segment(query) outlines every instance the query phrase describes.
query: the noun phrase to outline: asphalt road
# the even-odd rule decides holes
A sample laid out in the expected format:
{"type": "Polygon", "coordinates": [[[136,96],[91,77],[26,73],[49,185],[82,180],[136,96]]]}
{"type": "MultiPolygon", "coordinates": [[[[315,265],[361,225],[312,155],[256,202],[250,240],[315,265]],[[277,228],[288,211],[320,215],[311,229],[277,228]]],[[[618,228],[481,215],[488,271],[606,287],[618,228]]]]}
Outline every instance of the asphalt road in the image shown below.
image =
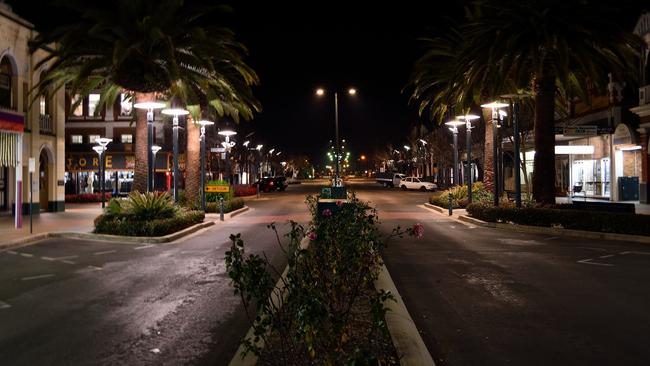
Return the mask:
{"type": "MultiPolygon", "coordinates": [[[[226,365],[236,350],[249,325],[238,297],[234,295],[225,271],[224,254],[230,247],[229,234],[241,232],[248,248],[258,253],[264,251],[278,267],[284,266],[273,232],[265,227],[272,222],[283,223],[290,219],[305,223],[309,220],[304,202],[306,192],[316,190],[316,186],[290,186],[287,192],[264,194],[262,199],[248,202],[251,211],[170,244],[158,245],[138,245],[108,242],[54,239],[0,253],[0,365],[174,365],[191,364],[226,365]]],[[[289,230],[281,226],[281,231],[289,230]]]]}
{"type": "MultiPolygon", "coordinates": [[[[397,225],[408,226],[420,221],[425,227],[425,238],[391,238],[383,258],[425,342],[439,365],[650,365],[650,290],[650,246],[622,242],[602,241],[516,233],[464,224],[421,207],[430,193],[383,188],[366,182],[348,182],[348,188],[378,207],[385,236],[397,225]]],[[[233,295],[222,259],[229,246],[228,234],[241,232],[252,251],[267,253],[278,267],[284,266],[273,233],[265,228],[269,222],[308,221],[304,196],[316,192],[319,186],[302,184],[248,203],[254,210],[168,245],[139,245],[103,242],[50,240],[0,253],[0,365],[226,365],[249,327],[238,298],[233,295]]]]}
{"type": "Polygon", "coordinates": [[[427,195],[417,192],[388,193],[384,190],[369,187],[360,189],[359,198],[371,201],[378,207],[384,233],[388,234],[395,225],[407,226],[420,221],[425,227],[425,237],[419,240],[414,238],[393,239],[389,242],[384,258],[393,279],[428,348],[439,365],[650,365],[650,246],[633,243],[518,233],[464,224],[418,206],[427,195]]]}

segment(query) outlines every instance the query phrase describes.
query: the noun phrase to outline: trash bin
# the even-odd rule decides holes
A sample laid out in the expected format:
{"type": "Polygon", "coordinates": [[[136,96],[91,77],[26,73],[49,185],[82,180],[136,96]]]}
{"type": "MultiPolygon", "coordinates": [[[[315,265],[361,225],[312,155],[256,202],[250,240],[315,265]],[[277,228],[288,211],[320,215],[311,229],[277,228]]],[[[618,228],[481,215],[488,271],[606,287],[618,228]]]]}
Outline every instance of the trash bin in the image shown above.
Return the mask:
{"type": "Polygon", "coordinates": [[[635,176],[623,176],[618,178],[619,201],[635,201],[639,200],[639,177],[635,176]]]}

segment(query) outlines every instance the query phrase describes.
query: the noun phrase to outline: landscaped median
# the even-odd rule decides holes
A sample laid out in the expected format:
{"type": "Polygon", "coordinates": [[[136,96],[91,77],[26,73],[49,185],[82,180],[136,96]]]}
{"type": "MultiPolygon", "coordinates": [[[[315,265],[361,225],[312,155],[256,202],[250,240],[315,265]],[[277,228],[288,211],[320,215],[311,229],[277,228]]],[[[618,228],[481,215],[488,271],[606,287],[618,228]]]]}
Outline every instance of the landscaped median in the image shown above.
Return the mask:
{"type": "MultiPolygon", "coordinates": [[[[274,267],[264,255],[245,253],[243,240],[239,234],[231,236],[232,246],[226,254],[226,266],[236,292],[240,295],[250,319],[254,319],[252,327],[230,365],[264,365],[287,364],[295,365],[332,364],[434,365],[432,360],[404,306],[392,306],[399,298],[381,260],[383,241],[379,234],[376,211],[354,197],[335,201],[336,209],[318,207],[316,200],[308,198],[312,221],[307,229],[291,221],[291,231],[284,236],[288,242],[282,243],[278,234],[278,243],[287,257],[287,267],[276,282],[277,276],[281,271],[274,267]],[[400,363],[402,356],[411,363],[400,363]],[[395,312],[395,316],[388,316],[389,309],[395,312]]],[[[399,236],[406,234],[422,236],[422,226],[418,224],[406,230],[396,229],[392,234],[399,236]]],[[[276,231],[276,226],[272,223],[269,228],[276,231]]]]}

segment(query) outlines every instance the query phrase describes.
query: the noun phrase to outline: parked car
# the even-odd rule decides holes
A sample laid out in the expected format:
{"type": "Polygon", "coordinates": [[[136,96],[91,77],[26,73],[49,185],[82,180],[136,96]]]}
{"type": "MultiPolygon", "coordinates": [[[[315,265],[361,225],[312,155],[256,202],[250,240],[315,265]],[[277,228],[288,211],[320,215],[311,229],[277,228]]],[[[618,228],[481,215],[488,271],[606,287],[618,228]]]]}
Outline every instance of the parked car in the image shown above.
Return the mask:
{"type": "Polygon", "coordinates": [[[403,190],[412,189],[416,189],[424,191],[427,190],[435,190],[438,186],[434,183],[424,181],[417,177],[406,177],[400,181],[400,186],[403,190]]]}
{"type": "Polygon", "coordinates": [[[375,176],[376,182],[381,184],[387,187],[391,187],[400,186],[400,181],[406,176],[400,173],[386,172],[378,172],[375,176]]]}
{"type": "Polygon", "coordinates": [[[288,184],[285,177],[265,177],[255,182],[254,185],[259,185],[259,189],[263,192],[278,191],[283,191],[287,188],[288,184]]]}

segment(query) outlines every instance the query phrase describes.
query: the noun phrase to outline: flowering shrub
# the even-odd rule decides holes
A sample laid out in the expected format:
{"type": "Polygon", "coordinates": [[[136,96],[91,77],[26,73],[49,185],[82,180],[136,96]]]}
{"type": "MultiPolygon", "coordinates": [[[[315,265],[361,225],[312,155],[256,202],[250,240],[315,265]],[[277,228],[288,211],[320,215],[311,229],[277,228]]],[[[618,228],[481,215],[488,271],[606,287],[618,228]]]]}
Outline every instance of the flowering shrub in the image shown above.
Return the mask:
{"type": "Polygon", "coordinates": [[[249,196],[257,194],[257,190],[255,186],[251,185],[235,185],[234,188],[234,196],[236,197],[249,196]]]}
{"type": "MultiPolygon", "coordinates": [[[[446,208],[449,206],[449,193],[452,197],[452,204],[453,208],[465,208],[469,202],[468,201],[468,189],[466,185],[461,185],[457,186],[454,186],[444,191],[437,195],[431,196],[429,200],[431,204],[446,208]]],[[[491,202],[493,198],[492,193],[486,189],[482,182],[475,182],[472,186],[472,194],[473,202],[491,202]]]]}
{"type": "MultiPolygon", "coordinates": [[[[328,209],[318,212],[316,199],[310,196],[307,201],[312,217],[309,231],[292,220],[290,232],[283,237],[289,240],[284,245],[277,234],[278,243],[287,257],[288,269],[280,287],[275,287],[275,276],[282,272],[272,266],[265,256],[245,253],[241,234],[231,235],[232,246],[226,254],[226,265],[236,293],[240,295],[247,311],[254,306],[255,314],[248,314],[253,321],[254,336],[244,340],[245,352],[252,352],[261,358],[259,364],[321,364],[328,365],[377,364],[399,364],[386,327],[384,302],[393,298],[392,294],[373,287],[382,266],[381,254],[384,245],[377,225],[378,219],[376,210],[353,197],[335,213],[328,209]],[[300,247],[300,241],[305,237],[309,239],[309,247],[300,247]]],[[[392,234],[399,237],[405,234],[423,236],[423,225],[417,224],[408,230],[395,229],[392,234]]],[[[277,233],[275,223],[268,226],[277,233]]]]}
{"type": "MultiPolygon", "coordinates": [[[[65,195],[65,203],[83,203],[100,202],[102,201],[102,197],[101,193],[86,193],[82,194],[75,194],[65,195]]],[[[110,192],[105,192],[105,200],[107,201],[111,199],[112,195],[110,192]]]]}

